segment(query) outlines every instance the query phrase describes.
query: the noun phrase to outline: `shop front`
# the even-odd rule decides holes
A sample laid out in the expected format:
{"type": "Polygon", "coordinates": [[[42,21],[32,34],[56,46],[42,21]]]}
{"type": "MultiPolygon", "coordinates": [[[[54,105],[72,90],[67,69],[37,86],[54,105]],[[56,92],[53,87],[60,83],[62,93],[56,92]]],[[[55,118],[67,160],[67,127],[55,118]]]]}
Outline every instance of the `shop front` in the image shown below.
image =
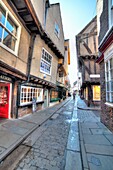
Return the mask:
{"type": "Polygon", "coordinates": [[[0,118],[4,118],[9,119],[11,116],[11,90],[12,86],[11,79],[8,77],[1,75],[0,76],[0,118]]]}
{"type": "Polygon", "coordinates": [[[18,117],[21,117],[27,114],[32,113],[38,110],[42,109],[42,106],[44,102],[44,95],[43,86],[35,84],[29,83],[27,83],[23,85],[22,84],[18,87],[19,89],[18,88],[19,93],[18,100],[18,117]],[[35,104],[35,109],[34,107],[35,104]]]}

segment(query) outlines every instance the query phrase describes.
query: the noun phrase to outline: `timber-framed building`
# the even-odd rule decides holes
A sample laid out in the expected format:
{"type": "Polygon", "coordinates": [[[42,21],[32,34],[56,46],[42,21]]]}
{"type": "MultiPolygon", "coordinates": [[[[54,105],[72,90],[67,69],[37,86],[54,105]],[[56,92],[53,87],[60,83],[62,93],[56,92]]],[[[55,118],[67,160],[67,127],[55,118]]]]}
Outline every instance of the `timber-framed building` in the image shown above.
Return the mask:
{"type": "Polygon", "coordinates": [[[97,17],[94,17],[78,35],[77,33],[76,40],[76,44],[77,54],[79,75],[81,75],[79,78],[80,83],[81,81],[80,94],[81,98],[85,100],[88,106],[94,105],[98,105],[100,102],[100,70],[99,66],[96,62],[96,61],[98,57],[98,46],[97,27],[97,17]]]}

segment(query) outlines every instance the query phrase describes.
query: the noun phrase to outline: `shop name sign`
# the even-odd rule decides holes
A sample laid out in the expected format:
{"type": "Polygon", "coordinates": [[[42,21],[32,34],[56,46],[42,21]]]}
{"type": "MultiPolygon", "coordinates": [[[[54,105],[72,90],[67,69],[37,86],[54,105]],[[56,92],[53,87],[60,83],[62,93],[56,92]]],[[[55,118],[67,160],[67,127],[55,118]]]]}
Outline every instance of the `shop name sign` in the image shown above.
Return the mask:
{"type": "Polygon", "coordinates": [[[3,75],[0,75],[0,79],[8,81],[12,81],[12,79],[3,75]]]}
{"type": "Polygon", "coordinates": [[[90,78],[100,78],[100,75],[98,74],[90,74],[90,78]]]}

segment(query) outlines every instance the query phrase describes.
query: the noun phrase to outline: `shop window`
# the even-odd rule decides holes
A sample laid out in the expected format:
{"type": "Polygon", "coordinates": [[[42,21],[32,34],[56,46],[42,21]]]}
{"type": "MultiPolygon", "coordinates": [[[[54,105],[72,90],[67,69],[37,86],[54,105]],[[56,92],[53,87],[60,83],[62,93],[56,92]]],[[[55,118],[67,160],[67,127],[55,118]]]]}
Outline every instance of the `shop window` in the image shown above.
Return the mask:
{"type": "Polygon", "coordinates": [[[0,45],[7,49],[8,50],[9,50],[15,53],[16,54],[17,54],[17,50],[19,41],[20,33],[20,27],[19,23],[18,23],[5,5],[0,1],[0,45]]]}
{"type": "Polygon", "coordinates": [[[110,59],[106,61],[105,66],[105,71],[106,85],[106,101],[112,103],[113,103],[113,57],[111,58],[110,59]]]}
{"type": "Polygon", "coordinates": [[[98,85],[94,85],[93,88],[93,101],[100,101],[100,86],[98,85]]]}
{"type": "Polygon", "coordinates": [[[55,99],[58,98],[58,91],[52,91],[51,94],[51,99],[55,99]]]}
{"type": "Polygon", "coordinates": [[[51,74],[51,70],[52,56],[44,49],[42,49],[42,55],[41,62],[40,71],[42,72],[50,75],[51,74]]]}
{"type": "Polygon", "coordinates": [[[86,100],[88,100],[88,87],[86,87],[86,94],[85,97],[86,95],[86,100]]]}
{"type": "Polygon", "coordinates": [[[34,97],[35,97],[36,101],[36,102],[40,102],[43,101],[43,89],[42,88],[38,88],[32,87],[22,86],[21,89],[20,101],[20,105],[22,105],[31,104],[34,97]]]}

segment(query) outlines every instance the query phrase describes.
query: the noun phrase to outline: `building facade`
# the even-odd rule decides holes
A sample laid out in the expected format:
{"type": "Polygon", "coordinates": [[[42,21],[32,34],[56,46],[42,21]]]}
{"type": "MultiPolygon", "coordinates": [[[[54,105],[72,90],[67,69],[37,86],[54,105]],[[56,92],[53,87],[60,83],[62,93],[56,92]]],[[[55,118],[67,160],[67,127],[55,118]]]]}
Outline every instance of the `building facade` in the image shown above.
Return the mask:
{"type": "Polygon", "coordinates": [[[49,107],[50,101],[50,97],[51,89],[56,87],[56,81],[58,69],[58,64],[60,60],[64,60],[64,38],[63,29],[60,11],[60,4],[52,4],[52,6],[48,0],[41,1],[43,0],[36,1],[34,0],[22,0],[18,1],[10,0],[0,0],[0,117],[7,118],[17,118],[25,114],[30,113],[37,110],[42,108],[49,107]]]}
{"type": "Polygon", "coordinates": [[[100,73],[101,91],[101,121],[108,127],[113,131],[113,1],[111,0],[106,1],[102,0],[98,0],[97,3],[97,18],[98,32],[99,50],[99,57],[97,61],[97,62],[100,66],[100,73]]]}
{"type": "Polygon", "coordinates": [[[81,98],[83,98],[87,104],[88,107],[92,105],[96,105],[100,104],[100,70],[99,66],[96,62],[96,61],[98,57],[98,46],[97,27],[97,17],[94,17],[91,22],[87,24],[85,28],[76,36],[76,47],[77,51],[78,67],[78,71],[79,78],[78,76],[79,83],[79,87],[81,84],[80,90],[80,94],[81,98]]]}

